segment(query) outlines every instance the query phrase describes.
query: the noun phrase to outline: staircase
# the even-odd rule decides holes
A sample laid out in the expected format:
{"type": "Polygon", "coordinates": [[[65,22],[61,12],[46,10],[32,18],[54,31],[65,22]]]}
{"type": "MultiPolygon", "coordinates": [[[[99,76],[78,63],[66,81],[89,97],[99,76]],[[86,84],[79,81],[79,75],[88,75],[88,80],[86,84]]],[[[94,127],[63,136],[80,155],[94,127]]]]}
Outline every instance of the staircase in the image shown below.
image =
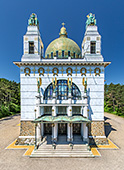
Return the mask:
{"type": "MultiPolygon", "coordinates": [[[[62,157],[61,158],[69,157],[74,158],[79,158],[90,157],[88,158],[94,157],[92,153],[88,148],[88,144],[84,143],[79,144],[77,141],[78,144],[74,144],[72,145],[65,143],[66,144],[61,144],[59,141],[56,145],[54,149],[54,146],[52,144],[48,144],[48,142],[46,141],[42,143],[37,150],[34,150],[30,156],[30,158],[58,158],[62,157]]],[[[62,143],[62,138],[61,141],[62,143]]]]}

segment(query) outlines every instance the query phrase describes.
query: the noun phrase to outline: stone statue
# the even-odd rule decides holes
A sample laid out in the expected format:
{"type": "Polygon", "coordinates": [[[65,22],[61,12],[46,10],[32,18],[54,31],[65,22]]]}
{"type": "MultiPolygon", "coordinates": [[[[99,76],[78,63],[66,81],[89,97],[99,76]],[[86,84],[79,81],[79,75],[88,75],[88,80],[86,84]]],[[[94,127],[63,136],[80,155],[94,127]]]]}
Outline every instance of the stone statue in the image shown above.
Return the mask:
{"type": "Polygon", "coordinates": [[[96,22],[95,15],[91,13],[88,15],[87,14],[87,18],[88,18],[86,22],[86,29],[87,27],[87,26],[92,25],[96,25],[96,22]]]}

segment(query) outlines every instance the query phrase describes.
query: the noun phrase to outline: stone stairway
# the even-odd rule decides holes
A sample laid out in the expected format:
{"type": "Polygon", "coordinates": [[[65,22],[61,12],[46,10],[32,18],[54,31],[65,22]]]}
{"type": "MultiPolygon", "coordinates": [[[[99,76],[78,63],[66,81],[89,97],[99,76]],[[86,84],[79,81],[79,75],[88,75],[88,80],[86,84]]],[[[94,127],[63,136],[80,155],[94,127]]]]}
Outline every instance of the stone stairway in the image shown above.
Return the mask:
{"type": "Polygon", "coordinates": [[[55,149],[52,144],[48,144],[46,140],[45,142],[42,143],[37,150],[34,150],[30,156],[30,158],[51,158],[55,157],[57,158],[62,157],[60,158],[64,157],[62,158],[69,157],[75,158],[78,157],[76,158],[90,157],[88,158],[94,157],[92,153],[88,148],[88,144],[80,143],[71,145],[69,144],[62,144],[58,142],[58,144],[56,144],[55,149]]]}

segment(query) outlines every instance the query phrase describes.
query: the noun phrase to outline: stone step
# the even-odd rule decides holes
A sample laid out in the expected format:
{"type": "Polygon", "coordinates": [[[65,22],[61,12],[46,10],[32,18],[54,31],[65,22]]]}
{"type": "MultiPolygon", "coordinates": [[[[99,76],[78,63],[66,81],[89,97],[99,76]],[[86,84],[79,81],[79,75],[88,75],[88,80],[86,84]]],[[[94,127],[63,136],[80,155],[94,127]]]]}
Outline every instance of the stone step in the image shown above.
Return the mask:
{"type": "Polygon", "coordinates": [[[66,150],[69,151],[81,151],[88,150],[86,148],[82,149],[76,149],[66,148],[60,149],[62,148],[58,149],[52,149],[54,148],[49,149],[45,149],[41,148],[37,150],[42,151],[53,151],[51,150],[58,151],[56,150],[61,151],[61,150],[66,151],[66,150]]]}
{"type": "Polygon", "coordinates": [[[78,152],[90,152],[87,150],[37,150],[33,152],[50,152],[48,153],[55,152],[53,153],[62,152],[69,152],[73,153],[78,152]]]}
{"type": "Polygon", "coordinates": [[[47,152],[49,153],[45,152],[35,152],[31,154],[34,155],[41,155],[39,154],[44,155],[54,155],[52,154],[57,155],[63,154],[66,155],[70,154],[68,155],[72,154],[70,155],[74,155],[79,154],[77,155],[82,154],[93,154],[90,152],[47,152]]]}
{"type": "Polygon", "coordinates": [[[62,154],[56,155],[51,154],[53,155],[47,155],[49,154],[46,155],[42,154],[44,155],[39,154],[41,155],[31,155],[30,158],[93,158],[94,156],[90,154],[82,154],[78,155],[80,154],[76,155],[78,154],[74,155],[70,154],[66,155],[62,154]]]}

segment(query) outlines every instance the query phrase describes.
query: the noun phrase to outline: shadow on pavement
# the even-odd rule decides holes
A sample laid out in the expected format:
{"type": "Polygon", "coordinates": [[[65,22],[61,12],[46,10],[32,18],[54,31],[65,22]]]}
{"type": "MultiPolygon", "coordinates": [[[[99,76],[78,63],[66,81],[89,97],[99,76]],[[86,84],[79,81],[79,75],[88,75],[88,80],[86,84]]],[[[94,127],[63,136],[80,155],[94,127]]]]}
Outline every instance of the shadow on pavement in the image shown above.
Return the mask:
{"type": "Polygon", "coordinates": [[[112,125],[108,122],[106,122],[106,120],[110,120],[111,119],[105,116],[104,118],[105,122],[105,127],[104,125],[105,129],[105,136],[108,137],[112,130],[113,131],[118,131],[116,129],[112,127],[112,125]]]}
{"type": "Polygon", "coordinates": [[[14,118],[12,117],[16,117],[20,116],[20,114],[16,114],[16,115],[5,117],[0,119],[0,122],[7,120],[10,120],[14,118]]]}

